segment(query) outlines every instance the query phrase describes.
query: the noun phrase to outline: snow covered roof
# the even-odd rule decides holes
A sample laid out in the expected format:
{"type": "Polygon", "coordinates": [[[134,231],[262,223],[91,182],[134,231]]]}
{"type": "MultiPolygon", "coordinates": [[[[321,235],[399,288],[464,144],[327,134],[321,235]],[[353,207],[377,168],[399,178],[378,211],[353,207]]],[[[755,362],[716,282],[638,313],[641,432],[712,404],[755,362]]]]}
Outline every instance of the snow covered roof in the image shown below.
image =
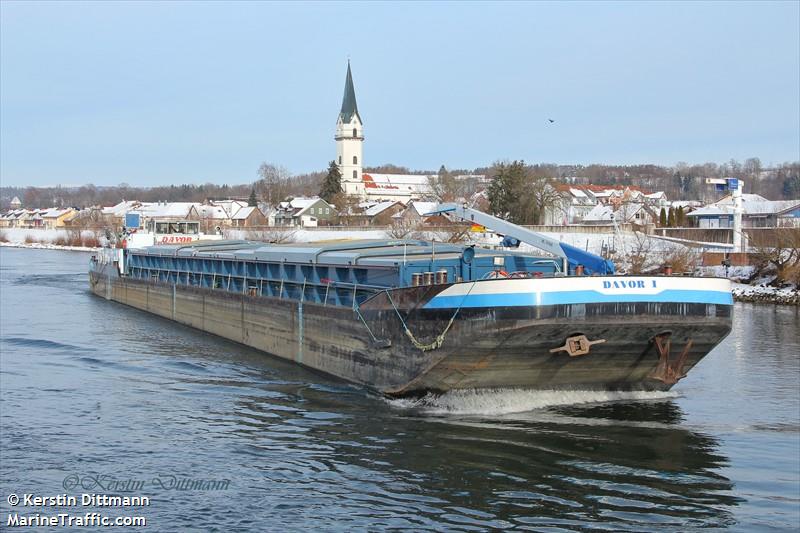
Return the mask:
{"type": "Polygon", "coordinates": [[[690,217],[707,216],[733,215],[732,209],[712,204],[695,210],[686,215],[690,217]]]}
{"type": "Polygon", "coordinates": [[[371,206],[364,211],[364,215],[371,217],[376,216],[395,205],[401,203],[396,201],[383,201],[371,206]]]}
{"type": "Polygon", "coordinates": [[[227,217],[231,217],[231,215],[235,213],[240,209],[249,206],[247,202],[239,200],[224,200],[220,201],[211,201],[209,205],[222,208],[227,214],[227,217]]]}
{"type": "Polygon", "coordinates": [[[745,214],[750,215],[762,215],[775,214],[795,209],[796,208],[800,208],[800,200],[768,201],[752,201],[747,203],[743,203],[743,209],[745,214]]]}
{"type": "Polygon", "coordinates": [[[416,212],[421,216],[425,216],[432,212],[436,210],[438,203],[434,202],[430,202],[414,201],[411,205],[416,212]]]}
{"type": "MultiPolygon", "coordinates": [[[[800,208],[800,200],[794,200],[772,201],[768,200],[758,201],[750,199],[751,201],[742,203],[743,214],[749,216],[763,216],[777,214],[795,209],[800,208]]],[[[706,216],[733,215],[733,205],[719,202],[696,210],[688,214],[688,216],[706,216]]],[[[761,197],[758,195],[748,195],[754,197],[761,197]]]]}
{"type": "Polygon", "coordinates": [[[583,222],[594,221],[611,221],[612,219],[611,214],[612,216],[613,211],[612,207],[607,205],[599,204],[583,217],[583,222]]]}
{"type": "Polygon", "coordinates": [[[237,220],[244,220],[248,218],[257,208],[254,206],[247,206],[239,209],[230,219],[237,220]]]}
{"type": "Polygon", "coordinates": [[[58,218],[75,210],[71,208],[52,208],[45,210],[41,213],[44,218],[58,218]]]}
{"type": "Polygon", "coordinates": [[[288,202],[288,206],[295,209],[304,209],[321,199],[319,197],[311,198],[300,197],[294,198],[288,202]]]}
{"type": "MultiPolygon", "coordinates": [[[[743,193],[742,196],[742,203],[757,202],[765,202],[770,201],[764,197],[757,194],[743,193]]],[[[718,205],[733,205],[733,199],[731,193],[715,203],[718,205]]]]}
{"type": "Polygon", "coordinates": [[[142,204],[136,211],[146,217],[153,218],[184,218],[188,216],[192,208],[199,204],[188,202],[171,202],[169,203],[156,203],[142,204]]]}
{"type": "Polygon", "coordinates": [[[629,222],[640,211],[644,209],[644,205],[640,203],[624,203],[615,211],[612,206],[599,204],[592,209],[583,219],[584,222],[610,222],[613,220],[620,222],[629,222]]]}
{"type": "Polygon", "coordinates": [[[395,195],[402,193],[412,194],[427,194],[430,190],[429,181],[432,176],[426,175],[383,174],[373,173],[363,173],[362,178],[365,188],[370,192],[378,192],[382,190],[395,195]]]}
{"type": "Polygon", "coordinates": [[[197,205],[196,208],[198,214],[201,218],[206,219],[225,220],[230,218],[229,214],[223,207],[216,205],[197,205]]]}
{"type": "Polygon", "coordinates": [[[118,216],[120,217],[125,215],[129,211],[139,206],[144,205],[137,201],[124,201],[124,200],[113,206],[109,207],[103,207],[102,214],[107,215],[118,216]]]}
{"type": "Polygon", "coordinates": [[[695,208],[702,207],[702,202],[694,200],[690,200],[686,201],[674,201],[670,202],[670,206],[677,208],[683,207],[684,208],[691,207],[695,208]]]}

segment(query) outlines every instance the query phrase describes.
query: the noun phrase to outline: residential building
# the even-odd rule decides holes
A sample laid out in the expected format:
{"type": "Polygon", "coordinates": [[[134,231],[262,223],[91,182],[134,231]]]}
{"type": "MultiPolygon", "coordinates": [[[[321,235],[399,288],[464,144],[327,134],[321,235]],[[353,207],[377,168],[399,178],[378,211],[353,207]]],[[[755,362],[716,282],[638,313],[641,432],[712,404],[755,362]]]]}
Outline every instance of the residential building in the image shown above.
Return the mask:
{"type": "Polygon", "coordinates": [[[588,225],[619,224],[633,224],[642,226],[650,224],[655,224],[658,220],[658,214],[649,206],[644,203],[636,202],[630,202],[617,205],[604,205],[600,204],[594,207],[583,219],[583,223],[588,225]]]}
{"type": "MultiPolygon", "coordinates": [[[[742,212],[742,227],[747,228],[774,227],[800,227],[800,200],[769,201],[758,195],[743,194],[742,212]]],[[[716,203],[695,210],[687,215],[699,228],[733,228],[734,208],[731,200],[727,197],[716,203]]]]}
{"type": "Polygon", "coordinates": [[[238,209],[235,214],[231,218],[231,226],[239,228],[244,227],[263,226],[267,225],[267,219],[257,206],[246,206],[238,209]]]}
{"type": "Polygon", "coordinates": [[[416,225],[424,222],[437,207],[438,203],[434,202],[418,201],[411,201],[402,212],[398,213],[391,218],[401,223],[412,225],[416,225]]]}
{"type": "Polygon", "coordinates": [[[348,225],[387,225],[391,224],[394,216],[402,212],[406,207],[402,202],[389,200],[378,202],[363,202],[358,206],[362,209],[359,213],[349,216],[348,225]]]}
{"type": "Polygon", "coordinates": [[[275,218],[275,226],[305,226],[314,227],[323,224],[331,224],[337,219],[338,214],[335,208],[323,199],[318,197],[312,198],[296,198],[280,203],[275,218]]]}
{"type": "Polygon", "coordinates": [[[58,208],[52,208],[41,211],[41,215],[44,227],[49,229],[64,228],[70,220],[71,220],[77,215],[78,211],[72,208],[66,208],[62,209],[58,208]]]}

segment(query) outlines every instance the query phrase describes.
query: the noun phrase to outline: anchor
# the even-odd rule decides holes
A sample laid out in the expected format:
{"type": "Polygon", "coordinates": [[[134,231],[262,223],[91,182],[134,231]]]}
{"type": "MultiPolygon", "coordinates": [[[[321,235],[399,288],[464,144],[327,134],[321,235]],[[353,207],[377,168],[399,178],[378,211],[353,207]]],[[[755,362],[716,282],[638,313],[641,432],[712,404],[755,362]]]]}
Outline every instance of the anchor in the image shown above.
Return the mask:
{"type": "Polygon", "coordinates": [[[655,369],[649,373],[647,377],[660,381],[668,385],[673,385],[686,376],[684,366],[690,350],[693,343],[692,338],[688,340],[683,350],[677,360],[670,362],[671,341],[671,332],[664,332],[653,337],[651,341],[654,343],[659,354],[659,361],[655,369]]]}
{"type": "Polygon", "coordinates": [[[565,344],[565,345],[549,350],[550,353],[555,353],[561,351],[566,351],[570,357],[574,357],[589,354],[592,345],[606,342],[606,339],[598,339],[591,342],[585,335],[581,334],[567,338],[565,344]]]}

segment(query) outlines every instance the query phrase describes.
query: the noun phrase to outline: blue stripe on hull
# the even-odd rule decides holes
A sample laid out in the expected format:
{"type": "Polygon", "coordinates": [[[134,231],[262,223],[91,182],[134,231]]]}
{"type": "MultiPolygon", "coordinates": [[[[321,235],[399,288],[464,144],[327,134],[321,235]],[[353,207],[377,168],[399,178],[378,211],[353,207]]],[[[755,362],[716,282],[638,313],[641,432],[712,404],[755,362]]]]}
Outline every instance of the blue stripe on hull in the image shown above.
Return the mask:
{"type": "Polygon", "coordinates": [[[427,309],[439,309],[463,307],[469,308],[561,305],[566,304],[647,302],[664,303],[698,303],[728,305],[733,305],[732,295],[728,293],[715,291],[675,290],[665,290],[657,294],[604,294],[597,291],[578,291],[535,293],[519,293],[474,295],[436,296],[423,307],[427,309]]]}

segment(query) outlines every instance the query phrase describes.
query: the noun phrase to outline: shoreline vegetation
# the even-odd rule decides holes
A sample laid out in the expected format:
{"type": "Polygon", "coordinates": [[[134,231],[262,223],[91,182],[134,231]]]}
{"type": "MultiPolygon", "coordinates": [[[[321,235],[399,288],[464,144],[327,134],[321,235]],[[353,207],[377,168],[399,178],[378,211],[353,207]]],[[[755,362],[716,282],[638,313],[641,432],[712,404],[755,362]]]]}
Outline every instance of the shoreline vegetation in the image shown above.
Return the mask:
{"type": "MultiPolygon", "coordinates": [[[[23,240],[10,240],[7,233],[0,230],[0,247],[85,252],[97,252],[101,247],[101,239],[93,232],[84,232],[80,234],[62,235],[49,231],[41,237],[34,237],[28,234],[23,240]]],[[[733,283],[732,293],[735,301],[747,303],[800,306],[800,288],[796,287],[779,288],[769,285],[763,278],[750,284],[738,283],[739,277],[731,276],[733,283]]],[[[709,272],[720,276],[721,272],[709,272]]]]}

